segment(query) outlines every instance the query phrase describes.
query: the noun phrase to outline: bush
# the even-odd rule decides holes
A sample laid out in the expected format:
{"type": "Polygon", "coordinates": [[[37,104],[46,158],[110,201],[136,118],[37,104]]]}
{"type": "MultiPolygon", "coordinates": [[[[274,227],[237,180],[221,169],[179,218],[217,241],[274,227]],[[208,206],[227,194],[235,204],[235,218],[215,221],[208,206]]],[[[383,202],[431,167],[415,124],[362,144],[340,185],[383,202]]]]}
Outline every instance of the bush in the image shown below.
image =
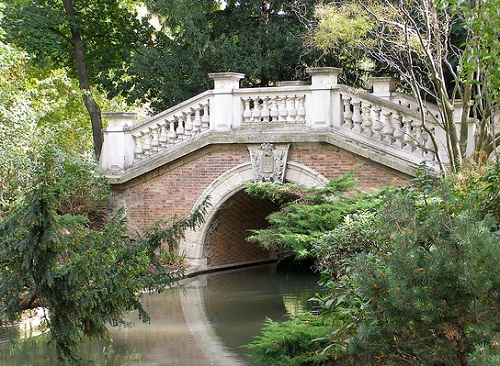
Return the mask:
{"type": "Polygon", "coordinates": [[[308,313],[295,315],[287,321],[280,323],[267,319],[262,334],[245,347],[253,351],[250,357],[254,360],[265,365],[281,366],[326,365],[329,359],[329,353],[324,351],[328,343],[329,326],[324,325],[320,317],[308,313]]]}
{"type": "Polygon", "coordinates": [[[341,257],[340,263],[348,277],[336,282],[336,286],[330,286],[330,295],[323,298],[324,307],[333,325],[343,320],[344,332],[332,331],[332,344],[345,343],[349,345],[350,358],[357,360],[355,365],[370,365],[375,361],[380,365],[467,365],[470,359],[484,366],[495,362],[500,326],[500,240],[496,207],[491,205],[492,197],[499,189],[500,181],[490,178],[497,175],[498,165],[482,176],[462,184],[455,178],[441,179],[425,174],[420,175],[411,186],[387,194],[383,205],[376,213],[377,219],[370,222],[374,227],[367,231],[361,215],[357,225],[350,223],[346,227],[361,228],[354,242],[354,249],[367,238],[378,243],[369,251],[344,250],[348,258],[344,258],[337,250],[344,247],[346,235],[343,230],[332,231],[324,241],[321,250],[324,259],[341,257]],[[357,320],[344,317],[348,310],[358,316],[357,320]],[[481,344],[492,345],[480,354],[477,347],[481,344]],[[353,310],[365,308],[363,312],[353,310]],[[327,256],[329,245],[331,254],[327,256]]]}

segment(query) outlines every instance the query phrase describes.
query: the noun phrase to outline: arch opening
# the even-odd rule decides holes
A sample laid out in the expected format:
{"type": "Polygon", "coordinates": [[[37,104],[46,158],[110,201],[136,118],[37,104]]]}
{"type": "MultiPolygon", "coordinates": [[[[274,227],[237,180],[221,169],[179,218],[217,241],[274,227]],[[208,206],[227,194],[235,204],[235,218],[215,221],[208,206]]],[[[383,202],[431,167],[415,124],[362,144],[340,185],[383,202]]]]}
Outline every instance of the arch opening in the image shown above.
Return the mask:
{"type": "MultiPolygon", "coordinates": [[[[229,246],[231,242],[235,251],[240,250],[242,245],[251,245],[247,258],[252,258],[253,262],[259,261],[257,255],[271,259],[270,253],[261,250],[260,255],[253,251],[258,244],[250,243],[243,239],[249,235],[247,230],[263,228],[268,224],[265,218],[268,214],[279,209],[272,202],[258,199],[248,196],[243,190],[245,183],[254,181],[254,173],[250,162],[240,165],[224,173],[209,185],[194,205],[193,208],[198,206],[206,197],[210,197],[211,206],[209,207],[203,224],[195,230],[188,230],[179,247],[180,252],[185,254],[186,262],[194,271],[209,267],[239,265],[245,261],[231,262],[227,259],[221,259],[215,260],[214,250],[222,250],[223,247],[216,249],[214,244],[218,235],[229,246]],[[230,232],[238,224],[242,226],[231,234],[230,232]],[[238,209],[238,214],[231,210],[238,209]],[[243,221],[243,217],[247,218],[248,222],[243,221]],[[251,213],[256,216],[252,217],[251,213]]],[[[302,164],[293,162],[287,162],[285,176],[285,182],[299,184],[309,187],[317,187],[324,186],[328,180],[322,175],[302,164]]]]}
{"type": "Polygon", "coordinates": [[[248,230],[266,228],[268,224],[265,217],[279,209],[279,205],[271,201],[255,198],[248,195],[243,189],[232,196],[222,205],[214,216],[209,224],[210,229],[205,238],[204,247],[204,252],[207,259],[207,266],[212,267],[262,261],[275,258],[274,254],[260,247],[258,244],[249,242],[245,239],[251,234],[248,230]]]}

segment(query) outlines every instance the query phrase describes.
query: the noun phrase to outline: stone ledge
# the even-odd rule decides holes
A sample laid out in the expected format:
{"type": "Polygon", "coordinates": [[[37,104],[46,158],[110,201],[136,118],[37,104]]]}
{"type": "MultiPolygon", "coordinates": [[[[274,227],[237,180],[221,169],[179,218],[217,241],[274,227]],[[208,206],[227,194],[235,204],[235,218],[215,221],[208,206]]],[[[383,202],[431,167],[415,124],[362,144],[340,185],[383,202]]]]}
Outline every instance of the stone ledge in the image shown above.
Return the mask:
{"type": "Polygon", "coordinates": [[[172,149],[167,149],[163,152],[143,159],[134,163],[131,167],[125,170],[116,172],[105,172],[111,184],[116,185],[124,184],[129,181],[179,159],[198,150],[211,145],[243,144],[278,143],[293,143],[308,142],[327,143],[369,160],[383,165],[409,176],[415,176],[419,164],[426,159],[388,145],[378,144],[367,137],[339,129],[332,129],[325,131],[306,130],[298,127],[295,131],[265,130],[261,128],[257,131],[249,129],[241,129],[237,131],[223,132],[216,132],[212,131],[199,136],[192,140],[187,140],[179,145],[174,145],[172,149]]]}

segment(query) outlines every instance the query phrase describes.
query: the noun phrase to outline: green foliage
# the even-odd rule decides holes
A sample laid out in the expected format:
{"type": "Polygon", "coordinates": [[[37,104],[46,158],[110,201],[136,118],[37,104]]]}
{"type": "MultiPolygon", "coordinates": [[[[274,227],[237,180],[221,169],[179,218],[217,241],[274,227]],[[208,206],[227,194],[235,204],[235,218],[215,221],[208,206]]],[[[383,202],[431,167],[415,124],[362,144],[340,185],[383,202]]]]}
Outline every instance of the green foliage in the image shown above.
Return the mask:
{"type": "Polygon", "coordinates": [[[62,0],[52,1],[39,0],[33,1],[17,0],[9,3],[3,12],[4,16],[2,23],[8,42],[15,44],[35,56],[31,61],[43,67],[56,68],[67,68],[72,70],[72,77],[76,77],[76,68],[74,58],[73,42],[70,27],[75,27],[80,33],[85,47],[85,56],[89,77],[92,84],[101,86],[114,96],[115,82],[124,78],[126,69],[129,65],[136,44],[140,44],[148,40],[149,34],[149,27],[147,23],[141,23],[137,15],[137,11],[131,6],[130,1],[122,0],[118,1],[96,0],[73,0],[72,2],[76,16],[75,20],[70,20],[65,13],[62,0]]]}
{"type": "Polygon", "coordinates": [[[469,358],[478,365],[496,361],[500,326],[500,251],[496,207],[487,201],[493,192],[498,192],[499,180],[492,179],[500,169],[496,166],[478,178],[471,178],[466,185],[454,178],[444,180],[425,174],[419,176],[412,186],[388,193],[384,198],[384,205],[376,212],[376,220],[370,219],[367,226],[362,215],[357,218],[362,221],[354,226],[347,222],[347,227],[361,227],[360,237],[354,240],[354,251],[344,249],[345,232],[341,230],[331,231],[319,246],[319,254],[326,256],[326,275],[331,275],[331,262],[328,257],[330,244],[334,260],[333,272],[337,274],[340,266],[342,276],[335,281],[326,282],[329,293],[319,298],[326,311],[326,320],[333,324],[332,347],[340,350],[337,354],[344,364],[367,365],[377,360],[377,364],[398,365],[402,363],[433,365],[466,365],[469,358]],[[358,243],[364,243],[367,238],[376,245],[369,245],[357,255],[358,243]],[[374,230],[363,231],[374,224],[374,230]]]}
{"type": "Polygon", "coordinates": [[[146,3],[151,14],[158,17],[161,29],[156,30],[153,44],[144,46],[138,51],[128,72],[131,78],[119,87],[130,90],[133,98],[146,99],[156,111],[165,109],[211,87],[212,83],[207,73],[229,71],[245,73],[246,79],[241,82],[247,86],[271,86],[282,80],[294,80],[304,78],[304,70],[308,63],[313,63],[319,55],[315,52],[305,55],[302,48],[303,36],[307,29],[295,12],[299,9],[306,9],[307,13],[312,11],[313,2],[309,0],[291,2],[280,0],[269,2],[254,0],[244,2],[231,0],[222,2],[214,0],[203,1],[189,0],[166,1],[162,0],[147,0],[146,3]]]}
{"type": "Polygon", "coordinates": [[[341,6],[338,4],[320,4],[315,8],[316,16],[319,20],[317,29],[315,35],[315,41],[324,50],[338,49],[343,46],[352,47],[359,47],[365,42],[369,31],[373,30],[373,23],[368,15],[359,4],[353,3],[346,3],[341,6]]]}
{"type": "Polygon", "coordinates": [[[269,225],[267,229],[253,230],[248,240],[258,243],[266,249],[282,251],[284,250],[291,251],[299,258],[311,257],[311,246],[324,235],[325,231],[332,230],[343,221],[345,216],[361,210],[370,210],[379,204],[379,193],[368,193],[352,190],[357,181],[353,178],[355,170],[330,182],[323,188],[307,188],[291,184],[277,185],[268,183],[248,184],[245,190],[251,195],[272,200],[281,204],[280,210],[271,214],[267,218],[269,225]]]}
{"type": "Polygon", "coordinates": [[[374,211],[360,211],[344,216],[343,220],[332,230],[324,234],[314,243],[312,252],[317,260],[319,269],[327,273],[334,278],[338,278],[346,275],[345,260],[359,253],[366,252],[373,252],[377,250],[380,240],[379,226],[377,222],[378,217],[374,211]]]}
{"type": "MultiPolygon", "coordinates": [[[[482,75],[481,77],[487,85],[487,90],[490,95],[484,97],[491,97],[491,103],[494,104],[500,103],[500,23],[498,18],[499,14],[500,1],[496,0],[485,0],[481,1],[449,1],[449,7],[457,14],[461,16],[465,28],[475,36],[467,45],[465,56],[461,60],[462,72],[466,75],[480,68],[482,75]]],[[[477,79],[472,83],[478,83],[477,79]]]]}
{"type": "Polygon", "coordinates": [[[0,42],[0,204],[0,217],[25,189],[30,175],[30,168],[36,151],[45,145],[57,145],[58,149],[67,153],[84,154],[90,150],[90,127],[84,117],[85,113],[80,98],[80,93],[75,82],[69,78],[64,70],[45,71],[30,65],[28,56],[14,47],[0,42]]]}
{"type": "Polygon", "coordinates": [[[327,365],[329,357],[328,353],[323,351],[327,343],[329,327],[322,324],[320,317],[305,313],[296,315],[290,319],[281,323],[275,322],[268,318],[261,336],[256,337],[254,341],[245,347],[253,351],[251,357],[256,361],[266,365],[281,366],[320,365],[327,365]]]}
{"type": "Polygon", "coordinates": [[[161,291],[177,279],[180,273],[167,270],[161,263],[156,254],[164,242],[182,237],[182,232],[188,227],[192,228],[203,219],[205,203],[187,218],[169,223],[159,223],[133,237],[129,236],[123,212],[119,212],[107,222],[98,225],[81,214],[89,211],[74,208],[73,201],[84,201],[87,205],[97,199],[98,188],[103,186],[99,173],[73,156],[57,153],[49,146],[37,154],[24,195],[18,199],[0,223],[0,319],[2,324],[18,321],[23,310],[38,307],[46,309],[48,326],[56,350],[58,362],[65,365],[79,364],[76,347],[83,336],[91,338],[106,338],[108,333],[105,325],[127,325],[123,317],[128,311],[137,310],[144,321],[150,321],[140,302],[140,294],[142,290],[161,291]]]}

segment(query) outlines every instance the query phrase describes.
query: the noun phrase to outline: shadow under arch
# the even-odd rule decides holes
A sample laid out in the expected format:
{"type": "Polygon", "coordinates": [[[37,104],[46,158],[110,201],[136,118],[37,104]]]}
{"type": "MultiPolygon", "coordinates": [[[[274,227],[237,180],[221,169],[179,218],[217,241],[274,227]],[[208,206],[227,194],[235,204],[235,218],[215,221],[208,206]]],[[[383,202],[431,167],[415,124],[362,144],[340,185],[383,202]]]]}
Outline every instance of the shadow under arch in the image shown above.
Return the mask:
{"type": "MultiPolygon", "coordinates": [[[[211,204],[207,211],[204,223],[200,225],[196,230],[188,230],[185,234],[185,238],[180,242],[179,251],[186,255],[185,261],[192,271],[202,270],[208,267],[207,260],[207,256],[204,251],[204,247],[207,236],[211,230],[211,225],[214,218],[228,200],[238,192],[241,191],[246,183],[254,181],[254,173],[252,168],[251,161],[237,166],[222,174],[209,185],[195,203],[193,208],[198,206],[209,195],[211,204]]],[[[286,166],[285,175],[285,182],[303,185],[307,187],[322,187],[327,183],[328,179],[322,175],[302,164],[292,162],[288,162],[286,166]]]]}
{"type": "MultiPolygon", "coordinates": [[[[211,224],[215,216],[228,201],[244,188],[245,183],[254,181],[254,174],[251,163],[250,162],[239,165],[221,175],[209,185],[194,205],[193,208],[198,206],[208,195],[212,206],[208,208],[204,223],[195,230],[188,230],[179,247],[180,252],[186,253],[186,262],[189,266],[191,271],[202,271],[208,268],[206,254],[204,250],[205,241],[211,230],[211,224]]],[[[210,324],[209,318],[204,302],[207,283],[207,277],[197,276],[192,278],[188,278],[183,281],[184,295],[180,299],[181,306],[189,329],[199,347],[203,352],[210,365],[242,366],[247,364],[237,358],[221,341],[212,326],[201,329],[197,324],[210,324]]],[[[285,182],[303,185],[309,187],[322,187],[328,182],[327,178],[304,165],[288,161],[285,173],[285,182]]]]}

